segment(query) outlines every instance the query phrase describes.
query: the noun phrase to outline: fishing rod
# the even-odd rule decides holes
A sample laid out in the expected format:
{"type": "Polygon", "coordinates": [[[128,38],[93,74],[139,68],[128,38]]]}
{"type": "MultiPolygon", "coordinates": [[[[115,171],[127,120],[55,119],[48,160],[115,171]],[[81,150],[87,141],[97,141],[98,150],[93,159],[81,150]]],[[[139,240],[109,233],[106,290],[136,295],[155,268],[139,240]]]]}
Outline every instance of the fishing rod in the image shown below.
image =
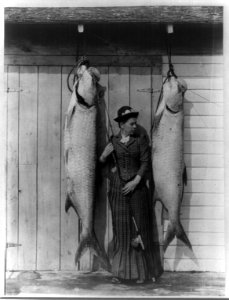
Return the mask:
{"type": "MultiPolygon", "coordinates": [[[[132,219],[137,236],[138,237],[134,238],[131,242],[131,245],[136,248],[140,243],[142,250],[145,250],[145,248],[140,232],[135,219],[134,216],[133,210],[129,200],[131,198],[127,196],[126,196],[129,206],[131,219],[132,219]]],[[[112,151],[112,156],[114,160],[115,165],[117,169],[118,176],[123,186],[125,183],[125,182],[121,176],[120,168],[118,163],[115,151],[112,151]]],[[[108,125],[110,128],[112,136],[114,136],[114,133],[110,118],[107,108],[106,103],[105,104],[105,110],[107,115],[108,121],[108,125]]],[[[112,141],[112,137],[109,136],[108,130],[106,130],[106,132],[109,142],[113,145],[112,141]]]]}

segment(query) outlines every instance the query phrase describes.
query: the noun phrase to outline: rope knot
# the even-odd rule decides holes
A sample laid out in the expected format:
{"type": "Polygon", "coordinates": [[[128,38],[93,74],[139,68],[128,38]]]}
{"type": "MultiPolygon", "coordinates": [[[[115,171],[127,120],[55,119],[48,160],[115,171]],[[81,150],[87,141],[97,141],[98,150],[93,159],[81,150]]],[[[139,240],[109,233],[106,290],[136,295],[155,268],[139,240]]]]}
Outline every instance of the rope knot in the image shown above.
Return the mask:
{"type": "Polygon", "coordinates": [[[177,75],[175,73],[173,64],[170,62],[169,65],[169,69],[167,73],[167,77],[171,77],[172,76],[176,78],[177,78],[177,75]]]}

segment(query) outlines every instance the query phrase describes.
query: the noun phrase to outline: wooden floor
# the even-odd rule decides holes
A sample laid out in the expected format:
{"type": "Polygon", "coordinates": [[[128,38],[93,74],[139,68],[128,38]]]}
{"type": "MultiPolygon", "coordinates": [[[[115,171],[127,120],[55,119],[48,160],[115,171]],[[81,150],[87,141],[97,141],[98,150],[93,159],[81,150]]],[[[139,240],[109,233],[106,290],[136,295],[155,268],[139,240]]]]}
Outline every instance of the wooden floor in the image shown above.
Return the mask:
{"type": "Polygon", "coordinates": [[[112,278],[111,274],[103,271],[99,272],[77,272],[69,271],[53,272],[10,272],[6,274],[6,296],[30,296],[35,297],[48,295],[49,296],[53,295],[61,297],[61,296],[92,297],[96,296],[109,297],[125,297],[160,296],[166,297],[177,296],[211,296],[209,297],[225,296],[224,292],[225,284],[225,277],[224,273],[196,272],[165,272],[156,283],[148,283],[143,285],[125,284],[113,284],[111,280],[112,278]]]}

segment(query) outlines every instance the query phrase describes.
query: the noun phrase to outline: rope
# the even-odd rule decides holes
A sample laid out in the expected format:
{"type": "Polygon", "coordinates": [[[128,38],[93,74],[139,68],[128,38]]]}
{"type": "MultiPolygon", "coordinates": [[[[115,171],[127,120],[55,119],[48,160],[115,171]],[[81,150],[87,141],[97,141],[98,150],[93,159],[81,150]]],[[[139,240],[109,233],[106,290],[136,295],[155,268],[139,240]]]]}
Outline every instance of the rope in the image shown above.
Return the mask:
{"type": "Polygon", "coordinates": [[[171,41],[170,34],[168,34],[167,37],[167,51],[168,61],[169,69],[167,73],[167,77],[175,76],[173,77],[177,78],[177,75],[175,73],[171,58],[172,54],[172,50],[171,41]]]}

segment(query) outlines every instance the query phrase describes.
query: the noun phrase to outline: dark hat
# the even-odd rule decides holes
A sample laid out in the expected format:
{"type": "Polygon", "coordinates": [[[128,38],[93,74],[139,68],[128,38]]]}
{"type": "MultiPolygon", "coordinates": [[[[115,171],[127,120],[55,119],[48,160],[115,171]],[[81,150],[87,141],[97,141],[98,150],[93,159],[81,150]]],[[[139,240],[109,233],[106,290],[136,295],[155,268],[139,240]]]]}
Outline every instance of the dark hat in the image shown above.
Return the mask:
{"type": "Polygon", "coordinates": [[[128,120],[130,118],[137,118],[139,113],[139,112],[133,110],[131,107],[127,106],[124,106],[120,108],[117,112],[117,117],[113,120],[117,122],[122,122],[128,120]]]}

